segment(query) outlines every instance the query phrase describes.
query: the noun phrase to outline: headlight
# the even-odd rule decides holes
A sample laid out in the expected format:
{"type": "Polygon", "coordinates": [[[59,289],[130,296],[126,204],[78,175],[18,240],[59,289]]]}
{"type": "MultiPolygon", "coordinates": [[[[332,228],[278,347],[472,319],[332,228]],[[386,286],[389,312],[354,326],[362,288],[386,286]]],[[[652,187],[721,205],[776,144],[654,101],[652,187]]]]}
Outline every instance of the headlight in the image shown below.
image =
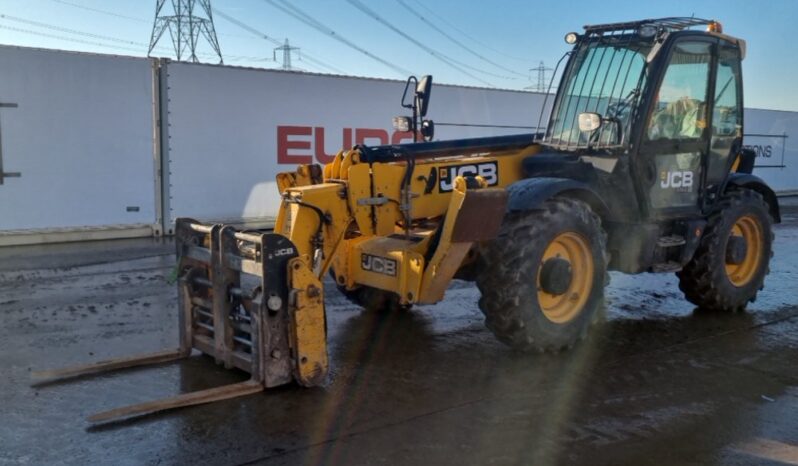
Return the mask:
{"type": "Polygon", "coordinates": [[[641,37],[646,38],[650,38],[656,35],[657,31],[657,27],[653,25],[649,24],[644,24],[638,29],[638,33],[641,37]]]}
{"type": "Polygon", "coordinates": [[[393,128],[400,132],[405,132],[410,131],[412,124],[410,117],[402,116],[398,116],[393,118],[393,128]]]}
{"type": "Polygon", "coordinates": [[[571,32],[565,35],[565,42],[572,45],[576,43],[579,37],[578,33],[573,32],[571,32]]]}

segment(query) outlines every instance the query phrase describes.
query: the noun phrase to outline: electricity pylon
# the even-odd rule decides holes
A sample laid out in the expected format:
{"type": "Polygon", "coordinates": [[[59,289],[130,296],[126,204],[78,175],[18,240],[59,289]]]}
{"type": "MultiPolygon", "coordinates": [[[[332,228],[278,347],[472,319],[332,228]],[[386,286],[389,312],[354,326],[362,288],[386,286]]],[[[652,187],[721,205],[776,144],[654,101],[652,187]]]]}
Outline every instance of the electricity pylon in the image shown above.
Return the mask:
{"type": "Polygon", "coordinates": [[[216,34],[214,25],[210,0],[170,0],[171,10],[165,7],[167,0],[156,0],[155,16],[148,54],[150,56],[154,48],[167,30],[171,38],[175,54],[178,61],[184,61],[184,57],[188,55],[187,61],[198,62],[197,53],[197,47],[200,37],[204,38],[209,44],[219,59],[219,63],[223,63],[222,55],[216,34]]]}

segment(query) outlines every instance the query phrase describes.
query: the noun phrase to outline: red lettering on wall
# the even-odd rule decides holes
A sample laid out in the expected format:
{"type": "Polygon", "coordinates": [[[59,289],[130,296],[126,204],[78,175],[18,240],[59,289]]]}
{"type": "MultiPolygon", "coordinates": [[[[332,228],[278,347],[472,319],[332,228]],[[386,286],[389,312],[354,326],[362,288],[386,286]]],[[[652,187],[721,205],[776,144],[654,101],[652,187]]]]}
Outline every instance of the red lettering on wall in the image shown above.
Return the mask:
{"type": "Polygon", "coordinates": [[[355,131],[355,138],[356,144],[365,144],[365,139],[379,139],[379,144],[369,144],[372,145],[388,145],[389,139],[387,131],[380,129],[375,129],[357,128],[355,131]]]}
{"type": "Polygon", "coordinates": [[[278,164],[290,164],[294,165],[303,164],[309,164],[313,163],[313,156],[309,153],[303,154],[294,152],[289,154],[289,150],[302,150],[309,151],[312,143],[308,140],[289,140],[289,136],[311,136],[313,132],[312,127],[296,126],[277,126],[277,160],[278,164]]]}
{"type": "MultiPolygon", "coordinates": [[[[412,131],[402,132],[394,132],[391,138],[391,144],[401,144],[402,141],[413,142],[413,135],[412,131]]],[[[422,140],[421,136],[418,140],[422,140]]]]}
{"type": "MultiPolygon", "coordinates": [[[[412,132],[396,132],[390,133],[384,129],[364,128],[342,128],[342,143],[340,148],[332,141],[331,152],[328,151],[325,139],[327,132],[325,127],[296,126],[277,126],[277,164],[295,165],[304,164],[311,164],[315,162],[325,164],[333,162],[339,149],[349,150],[355,144],[381,145],[406,143],[414,141],[412,132]]],[[[419,133],[419,140],[423,139],[419,133]]]]}
{"type": "Polygon", "coordinates": [[[349,149],[353,146],[352,141],[352,129],[350,128],[344,128],[343,131],[343,149],[349,149]]]}
{"type": "Polygon", "coordinates": [[[319,163],[324,164],[331,163],[334,159],[337,151],[331,154],[327,154],[325,150],[325,128],[321,127],[314,127],[314,150],[316,159],[319,163]]]}

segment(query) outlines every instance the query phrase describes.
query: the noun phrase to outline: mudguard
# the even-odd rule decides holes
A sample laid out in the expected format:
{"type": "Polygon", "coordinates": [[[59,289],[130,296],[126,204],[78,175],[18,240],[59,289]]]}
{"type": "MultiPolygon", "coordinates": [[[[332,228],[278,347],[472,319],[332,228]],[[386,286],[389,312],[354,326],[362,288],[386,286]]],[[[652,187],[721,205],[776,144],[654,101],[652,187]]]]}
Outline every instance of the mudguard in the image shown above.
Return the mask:
{"type": "Polygon", "coordinates": [[[781,223],[780,210],[777,197],[774,191],[760,178],[752,174],[742,173],[731,173],[724,188],[724,193],[735,188],[744,188],[751,189],[761,194],[769,206],[770,213],[775,223],[781,223]]]}
{"type": "Polygon", "coordinates": [[[571,179],[550,177],[535,177],[521,180],[507,187],[509,198],[507,210],[511,212],[524,211],[538,209],[544,201],[556,196],[564,196],[582,200],[591,206],[602,218],[608,213],[609,209],[601,198],[590,186],[583,182],[571,179]]]}

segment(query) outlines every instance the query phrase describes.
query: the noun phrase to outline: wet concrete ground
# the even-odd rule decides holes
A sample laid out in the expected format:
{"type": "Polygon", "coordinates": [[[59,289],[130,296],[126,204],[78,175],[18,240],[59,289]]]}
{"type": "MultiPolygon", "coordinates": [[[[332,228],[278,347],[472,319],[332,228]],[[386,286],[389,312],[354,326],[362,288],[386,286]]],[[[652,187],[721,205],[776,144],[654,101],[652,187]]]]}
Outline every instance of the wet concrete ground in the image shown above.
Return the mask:
{"type": "Polygon", "coordinates": [[[29,388],[29,370],[63,366],[177,346],[175,289],[166,282],[174,261],[171,244],[149,239],[0,249],[0,464],[340,464],[628,464],[632,465],[709,464],[798,464],[798,210],[789,207],[783,224],[776,228],[775,255],[765,289],[746,314],[722,316],[697,312],[680,296],[674,275],[612,276],[607,321],[572,352],[556,356],[516,355],[497,342],[483,326],[474,285],[455,281],[443,303],[394,314],[369,314],[351,305],[328,285],[327,305],[330,334],[331,374],[325,386],[314,390],[291,386],[237,399],[140,418],[92,429],[84,418],[97,411],[247,379],[245,374],[219,368],[209,359],[198,355],[180,363],[105,375],[41,388],[29,388]]]}

